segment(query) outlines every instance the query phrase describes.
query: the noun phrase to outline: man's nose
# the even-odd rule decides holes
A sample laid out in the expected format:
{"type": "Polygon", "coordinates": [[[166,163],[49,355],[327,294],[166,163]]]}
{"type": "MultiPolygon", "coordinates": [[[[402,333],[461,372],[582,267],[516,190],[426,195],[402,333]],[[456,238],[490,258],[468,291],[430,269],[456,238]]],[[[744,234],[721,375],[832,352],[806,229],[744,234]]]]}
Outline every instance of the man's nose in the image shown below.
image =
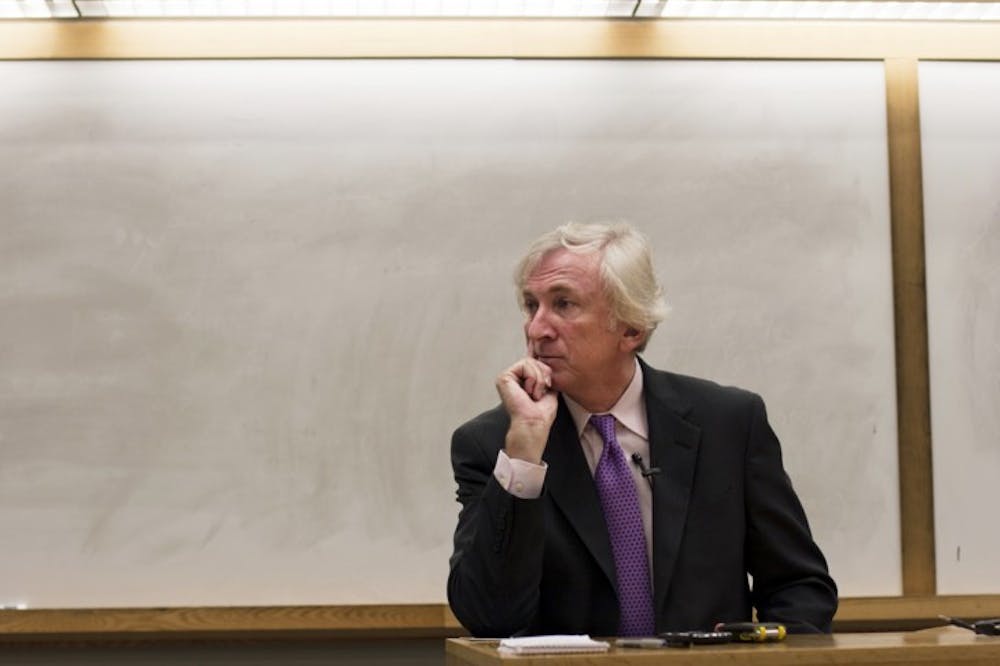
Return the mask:
{"type": "Polygon", "coordinates": [[[548,320],[547,311],[543,308],[538,308],[527,321],[525,327],[526,334],[529,340],[537,340],[554,337],[554,330],[548,320]]]}

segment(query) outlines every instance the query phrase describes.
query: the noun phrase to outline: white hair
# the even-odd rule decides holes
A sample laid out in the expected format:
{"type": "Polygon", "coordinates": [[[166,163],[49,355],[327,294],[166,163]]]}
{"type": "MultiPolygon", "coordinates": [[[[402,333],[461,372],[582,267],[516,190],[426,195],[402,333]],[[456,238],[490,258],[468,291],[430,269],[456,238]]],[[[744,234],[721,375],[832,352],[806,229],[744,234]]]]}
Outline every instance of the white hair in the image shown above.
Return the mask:
{"type": "Polygon", "coordinates": [[[520,297],[531,274],[546,254],[561,248],[580,254],[600,253],[600,279],[612,313],[611,327],[620,322],[643,333],[643,340],[637,351],[643,351],[649,338],[659,323],[665,319],[668,309],[653,270],[650,248],[646,237],[628,224],[582,224],[570,222],[542,235],[531,244],[515,270],[515,281],[520,297]]]}

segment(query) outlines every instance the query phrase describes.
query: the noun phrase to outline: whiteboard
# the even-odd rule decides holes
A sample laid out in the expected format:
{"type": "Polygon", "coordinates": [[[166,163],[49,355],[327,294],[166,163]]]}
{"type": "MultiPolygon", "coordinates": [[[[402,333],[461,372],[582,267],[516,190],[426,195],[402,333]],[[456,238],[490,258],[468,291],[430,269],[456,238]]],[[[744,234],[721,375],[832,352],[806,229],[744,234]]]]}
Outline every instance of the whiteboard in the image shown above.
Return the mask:
{"type": "Polygon", "coordinates": [[[937,584],[939,594],[1000,594],[1000,535],[988,516],[1000,503],[1000,359],[1000,65],[993,63],[921,63],[919,72],[925,211],[930,385],[935,514],[937,584]]]}
{"type": "Polygon", "coordinates": [[[793,479],[843,595],[897,595],[901,590],[884,81],[879,63],[834,62],[394,60],[304,61],[1,62],[0,178],[0,510],[2,602],[45,607],[442,603],[457,507],[448,459],[450,433],[458,424],[496,403],[492,378],[521,353],[520,324],[510,276],[518,255],[533,237],[567,220],[627,219],[650,235],[673,314],[653,339],[645,358],[656,366],[745,386],[764,395],[793,479]]]}

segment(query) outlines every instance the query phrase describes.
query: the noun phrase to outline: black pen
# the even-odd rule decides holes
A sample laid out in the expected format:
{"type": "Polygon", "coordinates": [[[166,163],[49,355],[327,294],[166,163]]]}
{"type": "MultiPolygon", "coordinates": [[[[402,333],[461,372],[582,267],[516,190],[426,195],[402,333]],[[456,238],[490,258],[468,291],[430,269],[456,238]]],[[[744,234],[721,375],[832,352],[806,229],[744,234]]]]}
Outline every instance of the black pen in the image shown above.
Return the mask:
{"type": "Polygon", "coordinates": [[[943,615],[937,616],[952,625],[971,630],[980,635],[1000,635],[1000,618],[989,619],[973,622],[969,622],[961,619],[943,615]]]}

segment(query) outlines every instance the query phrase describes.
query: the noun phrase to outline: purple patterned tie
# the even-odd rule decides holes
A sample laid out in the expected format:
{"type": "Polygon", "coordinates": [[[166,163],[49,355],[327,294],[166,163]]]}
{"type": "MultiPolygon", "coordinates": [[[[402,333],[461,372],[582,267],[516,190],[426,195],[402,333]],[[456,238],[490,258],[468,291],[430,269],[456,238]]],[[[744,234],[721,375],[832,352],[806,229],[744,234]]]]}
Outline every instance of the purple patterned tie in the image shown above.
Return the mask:
{"type": "Polygon", "coordinates": [[[590,422],[599,433],[605,444],[594,474],[611,542],[617,577],[620,612],[619,635],[624,636],[653,636],[655,627],[647,551],[638,496],[630,469],[615,434],[615,417],[609,414],[591,416],[590,422]]]}

